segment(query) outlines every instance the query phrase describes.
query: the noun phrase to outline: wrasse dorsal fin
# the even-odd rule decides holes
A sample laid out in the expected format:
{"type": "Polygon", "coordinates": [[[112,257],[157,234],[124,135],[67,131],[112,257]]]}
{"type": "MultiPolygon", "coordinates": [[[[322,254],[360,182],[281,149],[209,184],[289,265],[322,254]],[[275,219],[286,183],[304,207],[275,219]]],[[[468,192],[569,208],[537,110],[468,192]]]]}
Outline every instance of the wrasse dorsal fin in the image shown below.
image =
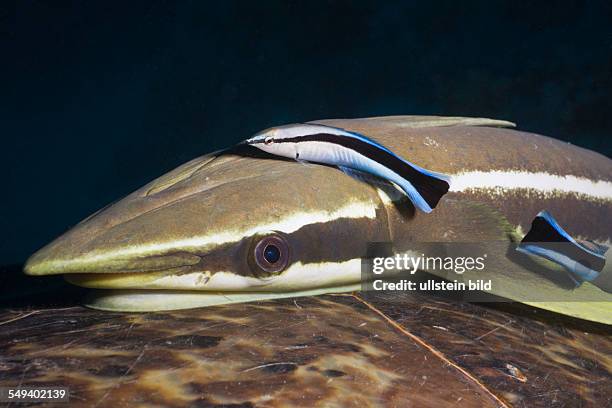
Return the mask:
{"type": "Polygon", "coordinates": [[[525,236],[517,248],[521,252],[542,257],[552,261],[562,266],[567,270],[580,282],[594,280],[604,268],[606,260],[603,254],[607,248],[601,245],[588,246],[575,240],[572,236],[565,231],[548,211],[541,211],[534,219],[530,230],[525,236]]]}

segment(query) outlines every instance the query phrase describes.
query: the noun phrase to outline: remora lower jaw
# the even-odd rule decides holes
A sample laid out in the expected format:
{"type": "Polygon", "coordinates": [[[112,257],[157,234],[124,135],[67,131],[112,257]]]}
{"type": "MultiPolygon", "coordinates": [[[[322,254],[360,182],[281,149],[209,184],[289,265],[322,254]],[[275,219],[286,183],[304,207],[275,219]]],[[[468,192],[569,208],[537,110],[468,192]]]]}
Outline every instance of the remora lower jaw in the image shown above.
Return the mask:
{"type": "Polygon", "coordinates": [[[66,281],[76,285],[96,289],[133,289],[166,290],[212,291],[239,292],[272,292],[305,290],[315,288],[336,286],[359,282],[361,259],[353,259],[343,262],[329,263],[325,262],[319,263],[304,264],[297,262],[278,275],[262,278],[238,275],[232,272],[224,271],[213,273],[207,272],[173,273],[169,271],[146,273],[107,274],[74,274],[66,275],[66,281]]]}

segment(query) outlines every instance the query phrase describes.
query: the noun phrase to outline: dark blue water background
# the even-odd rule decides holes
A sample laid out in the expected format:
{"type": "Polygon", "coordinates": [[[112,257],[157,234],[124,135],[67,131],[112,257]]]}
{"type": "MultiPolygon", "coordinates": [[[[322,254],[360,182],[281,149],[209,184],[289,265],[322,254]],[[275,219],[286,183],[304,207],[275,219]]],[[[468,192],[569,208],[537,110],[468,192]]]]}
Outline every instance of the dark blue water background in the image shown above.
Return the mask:
{"type": "Polygon", "coordinates": [[[521,129],[542,133],[612,155],[612,2],[431,1],[241,1],[125,2],[25,1],[3,3],[0,10],[0,129],[2,152],[2,198],[0,202],[0,264],[22,263],[28,255],[92,212],[189,159],[232,144],[270,125],[324,118],[403,114],[426,114],[480,116],[514,120],[521,129]]]}

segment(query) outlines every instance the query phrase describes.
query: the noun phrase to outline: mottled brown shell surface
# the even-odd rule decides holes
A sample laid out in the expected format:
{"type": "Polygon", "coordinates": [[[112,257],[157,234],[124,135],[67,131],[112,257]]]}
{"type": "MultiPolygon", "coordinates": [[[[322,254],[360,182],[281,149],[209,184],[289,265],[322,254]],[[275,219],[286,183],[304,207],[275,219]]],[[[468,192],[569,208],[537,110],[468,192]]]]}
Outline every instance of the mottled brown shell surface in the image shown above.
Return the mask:
{"type": "Polygon", "coordinates": [[[570,320],[532,309],[502,311],[462,302],[422,296],[402,296],[379,293],[371,295],[350,294],[279,300],[180,311],[141,314],[127,313],[105,313],[80,307],[33,310],[5,310],[0,313],[0,386],[69,386],[71,406],[129,407],[134,406],[273,407],[294,406],[494,407],[505,406],[527,407],[608,406],[612,403],[612,343],[609,328],[570,320]]]}

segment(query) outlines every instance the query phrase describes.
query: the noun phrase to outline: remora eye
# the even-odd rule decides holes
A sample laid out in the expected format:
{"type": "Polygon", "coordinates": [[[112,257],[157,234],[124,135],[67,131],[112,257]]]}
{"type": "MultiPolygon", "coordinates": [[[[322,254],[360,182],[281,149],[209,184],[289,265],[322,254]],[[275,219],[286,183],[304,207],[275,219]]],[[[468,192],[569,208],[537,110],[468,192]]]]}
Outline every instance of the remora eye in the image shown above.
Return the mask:
{"type": "Polygon", "coordinates": [[[280,250],[276,245],[272,244],[268,244],[264,249],[263,254],[263,258],[268,262],[271,264],[274,264],[279,261],[281,254],[280,250]]]}
{"type": "Polygon", "coordinates": [[[264,140],[264,144],[267,145],[272,144],[274,141],[275,140],[271,137],[266,137],[264,140]]]}
{"type": "Polygon", "coordinates": [[[276,273],[280,272],[286,268],[289,262],[289,247],[284,238],[279,235],[274,234],[261,238],[256,244],[253,249],[255,262],[260,269],[268,273],[276,273]]]}

